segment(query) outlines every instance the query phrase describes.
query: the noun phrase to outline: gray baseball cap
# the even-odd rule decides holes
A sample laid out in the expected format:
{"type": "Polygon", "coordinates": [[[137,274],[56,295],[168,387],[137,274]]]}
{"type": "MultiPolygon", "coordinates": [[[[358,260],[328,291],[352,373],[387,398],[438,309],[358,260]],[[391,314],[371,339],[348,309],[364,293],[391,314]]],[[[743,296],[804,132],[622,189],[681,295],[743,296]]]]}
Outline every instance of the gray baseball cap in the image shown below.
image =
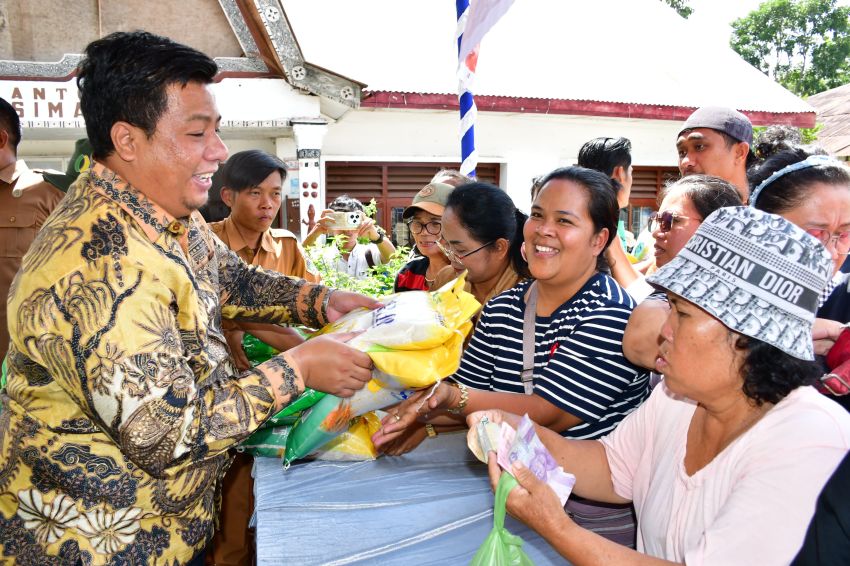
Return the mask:
{"type": "Polygon", "coordinates": [[[711,106],[706,106],[698,109],[690,115],[677,135],[681,135],[682,131],[700,128],[707,128],[716,130],[724,133],[741,142],[745,142],[752,146],[753,140],[753,129],[751,121],[743,114],[731,108],[711,106]]]}

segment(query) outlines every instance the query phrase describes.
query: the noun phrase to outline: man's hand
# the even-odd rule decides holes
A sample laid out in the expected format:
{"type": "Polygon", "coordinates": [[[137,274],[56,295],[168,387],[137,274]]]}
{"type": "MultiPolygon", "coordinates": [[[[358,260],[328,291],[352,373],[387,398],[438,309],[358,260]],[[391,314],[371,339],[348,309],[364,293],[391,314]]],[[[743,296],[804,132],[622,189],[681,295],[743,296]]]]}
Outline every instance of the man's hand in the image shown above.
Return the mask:
{"type": "Polygon", "coordinates": [[[357,333],[340,333],[319,336],[289,350],[289,354],[299,369],[306,387],[325,392],[341,397],[351,397],[357,391],[363,388],[371,378],[372,362],[368,355],[345,344],[349,340],[357,333]]]}
{"type": "Polygon", "coordinates": [[[243,348],[243,342],[244,332],[240,330],[225,330],[224,335],[237,369],[241,372],[251,368],[251,364],[243,348]]]}
{"type": "Polygon", "coordinates": [[[337,320],[342,316],[355,309],[359,308],[374,309],[383,305],[376,300],[361,294],[345,291],[333,290],[329,299],[326,314],[329,322],[333,322],[337,320]]]}

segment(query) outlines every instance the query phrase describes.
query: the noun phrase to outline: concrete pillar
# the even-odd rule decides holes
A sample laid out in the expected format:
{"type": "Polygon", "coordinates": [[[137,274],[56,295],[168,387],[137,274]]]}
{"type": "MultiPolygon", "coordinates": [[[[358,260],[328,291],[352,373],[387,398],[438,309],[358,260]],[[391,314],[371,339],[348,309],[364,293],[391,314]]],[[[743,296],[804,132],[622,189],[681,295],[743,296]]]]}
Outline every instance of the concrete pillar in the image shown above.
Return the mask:
{"type": "Polygon", "coordinates": [[[324,164],[321,151],[324,137],[327,131],[327,123],[323,120],[312,119],[301,121],[295,120],[291,121],[295,139],[299,169],[299,192],[301,223],[301,238],[303,239],[318,219],[325,205],[324,164]]]}

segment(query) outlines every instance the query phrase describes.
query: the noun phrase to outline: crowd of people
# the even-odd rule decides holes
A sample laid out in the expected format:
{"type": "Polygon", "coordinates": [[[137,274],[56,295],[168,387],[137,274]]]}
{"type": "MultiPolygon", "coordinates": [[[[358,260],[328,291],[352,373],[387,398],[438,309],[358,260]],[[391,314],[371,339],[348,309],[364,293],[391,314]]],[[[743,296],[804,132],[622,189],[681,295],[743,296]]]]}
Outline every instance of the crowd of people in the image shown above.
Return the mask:
{"type": "MultiPolygon", "coordinates": [[[[755,144],[750,119],[731,108],[697,108],[672,142],[682,177],[665,188],[645,234],[625,235],[619,215],[628,204],[632,177],[631,142],[623,137],[590,139],[578,152],[578,164],[546,172],[533,181],[530,215],[518,209],[504,189],[449,171],[438,171],[402,212],[412,241],[395,243],[356,199],[343,195],[329,204],[304,239],[272,226],[281,206],[286,167],[277,157],[255,149],[229,155],[217,129],[221,118],[209,89],[218,69],[209,56],[147,32],[116,33],[88,44],[76,73],[88,138],[65,175],[34,173],[16,155],[22,132],[15,109],[0,99],[0,203],[28,222],[2,226],[1,316],[0,349],[9,375],[0,402],[0,554],[22,564],[244,564],[252,562],[250,459],[232,449],[308,387],[348,398],[371,379],[372,360],[338,335],[306,339],[289,325],[319,328],[356,308],[380,306],[374,298],[325,286],[303,248],[333,238],[328,264],[356,279],[388,263],[399,245],[412,245],[411,256],[395,277],[395,292],[431,291],[465,273],[466,289],[482,304],[454,375],[390,408],[372,442],[387,457],[398,456],[445,432],[475,429],[481,418],[515,425],[527,413],[546,447],[577,482],[565,508],[551,489],[519,464],[510,470],[520,484],[508,495],[508,509],[573,564],[840,564],[850,560],[846,492],[850,443],[850,308],[844,264],[850,249],[850,167],[779,128],[755,144]],[[281,352],[256,366],[250,362],[243,346],[249,334],[281,352]],[[642,236],[655,243],[641,262],[629,253],[642,236]]],[[[488,471],[494,488],[503,472],[491,453],[488,471]]]]}

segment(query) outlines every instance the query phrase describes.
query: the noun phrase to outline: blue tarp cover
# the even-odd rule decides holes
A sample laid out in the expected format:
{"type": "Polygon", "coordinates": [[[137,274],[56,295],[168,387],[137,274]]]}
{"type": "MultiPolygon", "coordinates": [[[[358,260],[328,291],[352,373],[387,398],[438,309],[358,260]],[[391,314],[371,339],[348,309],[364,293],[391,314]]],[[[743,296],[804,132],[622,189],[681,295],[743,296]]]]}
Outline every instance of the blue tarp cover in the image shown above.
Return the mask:
{"type": "MultiPolygon", "coordinates": [[[[432,564],[449,565],[468,564],[491,530],[493,498],[485,465],[477,461],[467,448],[465,434],[454,433],[426,439],[415,451],[400,457],[381,457],[374,461],[345,463],[318,461],[296,463],[284,472],[279,459],[257,458],[254,466],[256,505],[256,540],[259,565],[368,564],[415,566],[432,564]]],[[[539,535],[508,516],[505,527],[525,540],[524,549],[536,565],[566,564],[539,535]]]]}

